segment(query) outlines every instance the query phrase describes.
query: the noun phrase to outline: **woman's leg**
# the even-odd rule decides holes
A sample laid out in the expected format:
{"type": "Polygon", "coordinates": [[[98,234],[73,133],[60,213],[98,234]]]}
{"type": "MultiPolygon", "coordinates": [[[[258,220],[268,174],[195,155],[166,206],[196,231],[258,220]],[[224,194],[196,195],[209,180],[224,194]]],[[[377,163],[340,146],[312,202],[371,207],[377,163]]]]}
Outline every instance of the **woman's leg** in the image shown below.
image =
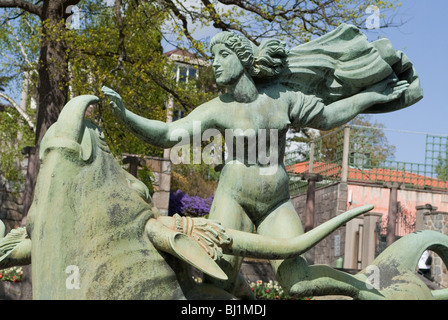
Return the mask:
{"type": "MultiPolygon", "coordinates": [[[[266,216],[257,227],[257,233],[261,235],[277,238],[290,238],[298,236],[304,233],[304,229],[299,217],[290,200],[279,206],[266,216]]],[[[305,272],[308,267],[308,264],[303,256],[298,256],[298,257],[282,260],[272,260],[270,261],[277,279],[285,290],[289,290],[293,284],[297,282],[302,277],[301,273],[305,272]],[[284,269],[287,265],[289,270],[284,269]]]]}
{"type": "MultiPolygon", "coordinates": [[[[271,264],[276,275],[277,280],[284,289],[291,294],[302,296],[306,296],[336,294],[347,295],[355,297],[366,287],[365,283],[348,274],[324,265],[317,265],[309,266],[303,256],[282,260],[272,260],[271,264]]],[[[288,238],[297,236],[304,233],[303,228],[299,217],[290,201],[273,210],[258,226],[257,233],[262,235],[280,238],[288,238]]],[[[373,296],[376,293],[372,292],[373,296]]]]}
{"type": "MultiPolygon", "coordinates": [[[[233,199],[229,196],[220,191],[218,186],[208,219],[220,222],[222,226],[236,230],[248,232],[253,232],[253,224],[246,214],[242,207],[233,199]]],[[[244,278],[239,272],[243,257],[230,255],[224,255],[217,263],[226,274],[228,276],[228,280],[224,281],[215,279],[205,275],[204,278],[207,283],[211,283],[231,293],[240,298],[244,298],[248,299],[253,297],[251,293],[250,288],[244,278]]]]}

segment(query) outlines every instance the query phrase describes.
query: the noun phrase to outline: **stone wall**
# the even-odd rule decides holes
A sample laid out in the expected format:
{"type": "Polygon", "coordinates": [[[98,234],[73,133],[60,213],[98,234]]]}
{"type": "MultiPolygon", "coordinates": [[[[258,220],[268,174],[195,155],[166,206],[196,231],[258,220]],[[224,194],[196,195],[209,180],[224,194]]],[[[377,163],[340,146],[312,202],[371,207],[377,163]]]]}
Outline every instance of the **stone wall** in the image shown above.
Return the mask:
{"type": "Polygon", "coordinates": [[[146,158],[146,165],[152,169],[154,176],[155,180],[153,184],[155,193],[151,196],[155,206],[158,208],[162,215],[168,215],[169,204],[170,198],[171,174],[171,161],[167,158],[158,158],[153,157],[149,158],[146,158]]]}
{"type": "Polygon", "coordinates": [[[242,263],[240,272],[243,274],[244,278],[250,282],[256,283],[259,279],[264,282],[275,281],[276,279],[274,271],[268,260],[261,260],[255,259],[245,258],[242,263]]]}
{"type": "Polygon", "coordinates": [[[6,232],[8,232],[12,229],[19,227],[21,225],[23,206],[23,192],[14,190],[14,189],[9,187],[7,183],[5,184],[0,184],[0,218],[6,226],[6,232]]]}
{"type": "MultiPolygon", "coordinates": [[[[314,227],[318,226],[339,214],[345,212],[347,208],[347,185],[343,183],[336,183],[331,185],[317,189],[315,193],[315,222],[314,227]]],[[[306,254],[309,264],[324,264],[334,266],[337,259],[344,256],[345,236],[345,226],[342,226],[324,239],[306,254]]],[[[302,194],[291,199],[295,208],[301,220],[304,224],[305,218],[306,194],[302,194]]]]}
{"type": "MultiPolygon", "coordinates": [[[[25,184],[24,180],[21,182],[7,181],[5,177],[2,175],[0,169],[0,220],[6,225],[6,233],[13,229],[21,226],[24,201],[24,194],[25,184]]],[[[23,151],[22,152],[24,155],[20,162],[15,163],[21,172],[21,176],[26,177],[28,165],[28,159],[29,155],[23,151]]]]}
{"type": "MultiPolygon", "coordinates": [[[[6,226],[6,233],[13,229],[21,226],[22,221],[22,217],[24,197],[24,185],[16,182],[12,182],[8,181],[0,174],[0,218],[6,226]]],[[[27,157],[20,163],[23,176],[25,176],[28,162],[27,157]]]]}
{"type": "Polygon", "coordinates": [[[157,157],[146,156],[142,158],[139,155],[123,154],[123,162],[128,165],[129,172],[138,178],[138,170],[144,166],[152,170],[154,178],[152,182],[154,189],[154,194],[152,195],[152,199],[155,206],[160,212],[163,215],[168,215],[170,191],[171,179],[171,162],[169,159],[169,153],[165,152],[163,158],[157,157]]]}

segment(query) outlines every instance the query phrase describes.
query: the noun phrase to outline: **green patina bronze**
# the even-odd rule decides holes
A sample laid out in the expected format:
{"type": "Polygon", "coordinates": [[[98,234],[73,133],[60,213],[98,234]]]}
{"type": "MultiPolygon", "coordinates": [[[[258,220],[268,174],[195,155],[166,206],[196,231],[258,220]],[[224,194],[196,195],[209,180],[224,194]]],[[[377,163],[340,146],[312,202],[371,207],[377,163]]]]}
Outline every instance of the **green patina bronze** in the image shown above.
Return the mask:
{"type": "MultiPolygon", "coordinates": [[[[212,299],[234,298],[219,287],[208,284],[197,285],[189,274],[187,263],[222,281],[228,278],[214,261],[222,258],[223,251],[257,257],[260,238],[256,238],[252,235],[224,229],[221,225],[205,219],[194,219],[178,216],[170,217],[162,216],[153,205],[147,187],[121,168],[110,152],[99,127],[84,118],[86,107],[99,100],[96,96],[86,96],[74,97],[64,108],[55,124],[49,129],[42,142],[39,155],[42,162],[32,206],[28,214],[26,227],[13,230],[0,241],[0,268],[32,263],[33,283],[33,298],[38,299],[212,299]]],[[[366,207],[345,213],[340,218],[315,229],[313,237],[308,234],[292,240],[288,248],[283,248],[282,242],[267,238],[267,247],[263,249],[272,257],[283,257],[301,254],[329,233],[353,217],[372,208],[366,207]]]]}
{"type": "Polygon", "coordinates": [[[161,216],[153,205],[146,186],[124,171],[113,158],[98,126],[83,118],[86,108],[99,100],[93,96],[77,96],[65,106],[58,120],[45,135],[40,148],[41,167],[26,227],[11,232],[0,241],[0,267],[32,263],[34,299],[205,299],[254,298],[246,282],[238,272],[244,256],[270,259],[278,281],[291,295],[306,296],[342,294],[359,299],[445,299],[448,295],[446,291],[430,291],[414,273],[418,259],[425,248],[437,252],[446,263],[448,258],[448,236],[428,231],[415,233],[401,239],[391,246],[366,269],[354,276],[323,265],[309,266],[301,255],[349,220],[372,209],[366,206],[348,211],[305,233],[289,197],[288,178],[283,162],[286,132],[290,128],[312,127],[319,129],[329,129],[345,123],[360,113],[394,111],[413,104],[423,97],[419,80],[412,65],[403,53],[395,51],[386,39],[370,43],[355,27],[344,25],[327,35],[288,52],[282,43],[272,40],[256,48],[245,39],[225,31],[212,39],[211,47],[217,84],[227,89],[226,93],[198,107],[186,117],[170,124],[143,118],[125,109],[120,96],[109,88],[102,88],[118,117],[137,135],[145,141],[159,147],[170,148],[178,143],[180,131],[192,136],[198,123],[201,133],[209,129],[216,129],[224,135],[226,128],[236,134],[225,142],[229,144],[242,137],[244,153],[231,152],[222,170],[210,215],[211,220],[161,216]],[[250,142],[262,139],[266,143],[271,162],[261,161],[259,152],[250,162],[250,142]],[[188,263],[208,275],[204,284],[196,284],[189,273],[188,263]],[[379,282],[372,281],[372,271],[379,272],[379,282]],[[269,133],[263,138],[260,132],[269,133]]]}

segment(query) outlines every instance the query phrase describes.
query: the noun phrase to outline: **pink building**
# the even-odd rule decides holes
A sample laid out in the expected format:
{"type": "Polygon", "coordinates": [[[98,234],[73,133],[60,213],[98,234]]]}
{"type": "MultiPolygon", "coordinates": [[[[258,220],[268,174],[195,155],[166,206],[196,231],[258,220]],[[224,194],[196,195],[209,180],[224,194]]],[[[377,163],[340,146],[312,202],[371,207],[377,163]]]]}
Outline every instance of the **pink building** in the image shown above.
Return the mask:
{"type": "Polygon", "coordinates": [[[290,179],[291,199],[303,222],[309,221],[306,204],[312,194],[314,211],[313,218],[315,227],[345,211],[368,204],[374,205],[374,209],[370,212],[352,220],[322,241],[308,255],[308,259],[315,263],[342,266],[347,269],[360,269],[366,266],[392,241],[411,232],[424,228],[423,213],[417,214],[418,208],[430,206],[436,211],[442,213],[448,212],[448,183],[443,179],[435,178],[439,175],[434,171],[435,165],[424,165],[390,162],[380,167],[377,162],[370,158],[369,143],[364,143],[365,149],[356,149],[354,145],[359,143],[360,139],[366,139],[348,126],[339,132],[336,156],[330,161],[322,161],[323,148],[313,142],[309,148],[309,159],[295,163],[290,158],[286,161],[290,179]],[[315,191],[310,193],[310,189],[315,191]]]}
{"type": "MultiPolygon", "coordinates": [[[[397,221],[396,236],[402,236],[415,230],[413,226],[416,220],[416,207],[421,205],[430,204],[436,206],[441,211],[448,212],[448,194],[446,191],[448,187],[448,182],[446,181],[400,170],[395,170],[379,168],[374,168],[367,170],[347,167],[347,193],[346,206],[347,210],[369,204],[374,205],[373,212],[381,214],[383,229],[386,228],[390,205],[391,187],[397,185],[397,209],[402,219],[406,220],[408,226],[406,227],[403,221],[397,221]]],[[[315,162],[314,165],[313,173],[340,179],[342,175],[342,166],[337,164],[328,164],[320,162],[315,162]]],[[[292,174],[299,175],[309,172],[309,161],[288,166],[288,171],[292,174]]]]}

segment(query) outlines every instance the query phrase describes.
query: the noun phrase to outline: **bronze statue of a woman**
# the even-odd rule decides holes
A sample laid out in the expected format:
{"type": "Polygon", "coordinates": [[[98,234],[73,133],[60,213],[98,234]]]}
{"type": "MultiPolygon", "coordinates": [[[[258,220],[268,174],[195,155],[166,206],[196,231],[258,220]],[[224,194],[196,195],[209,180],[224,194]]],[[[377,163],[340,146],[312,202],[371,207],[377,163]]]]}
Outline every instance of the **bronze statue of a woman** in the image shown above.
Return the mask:
{"type": "MultiPolygon", "coordinates": [[[[150,144],[164,148],[172,147],[179,142],[171,139],[171,133],[180,129],[193,136],[193,122],[200,124],[201,133],[208,129],[217,129],[224,135],[226,130],[238,130],[245,137],[243,156],[234,152],[230,154],[222,170],[209,217],[220,222],[224,227],[252,233],[254,226],[258,234],[278,238],[291,238],[304,233],[302,224],[290,200],[288,175],[283,163],[287,129],[308,127],[323,130],[327,130],[343,125],[361,113],[386,112],[397,110],[413,104],[423,97],[419,79],[411,63],[403,53],[394,50],[388,40],[384,39],[369,43],[364,35],[354,26],[342,25],[325,36],[287,51],[284,44],[276,40],[269,40],[257,48],[245,38],[230,32],[219,33],[211,40],[212,64],[218,86],[226,88],[226,93],[197,107],[187,116],[171,123],[167,123],[143,118],[126,109],[119,95],[110,89],[103,88],[104,93],[110,97],[112,107],[119,118],[139,137],[150,144]],[[267,165],[259,161],[247,162],[247,150],[252,150],[247,141],[256,141],[261,138],[266,139],[268,152],[276,156],[275,164],[270,163],[269,174],[259,174],[267,165]],[[268,132],[275,132],[276,141],[272,141],[268,132]],[[267,137],[259,137],[259,132],[266,132],[267,137]]],[[[271,261],[278,280],[292,294],[306,290],[298,284],[323,277],[336,287],[346,278],[331,268],[308,266],[302,256],[289,259],[271,261]]],[[[228,281],[210,280],[237,296],[244,297],[245,282],[238,278],[242,258],[226,254],[219,264],[228,276],[228,281]]]]}

